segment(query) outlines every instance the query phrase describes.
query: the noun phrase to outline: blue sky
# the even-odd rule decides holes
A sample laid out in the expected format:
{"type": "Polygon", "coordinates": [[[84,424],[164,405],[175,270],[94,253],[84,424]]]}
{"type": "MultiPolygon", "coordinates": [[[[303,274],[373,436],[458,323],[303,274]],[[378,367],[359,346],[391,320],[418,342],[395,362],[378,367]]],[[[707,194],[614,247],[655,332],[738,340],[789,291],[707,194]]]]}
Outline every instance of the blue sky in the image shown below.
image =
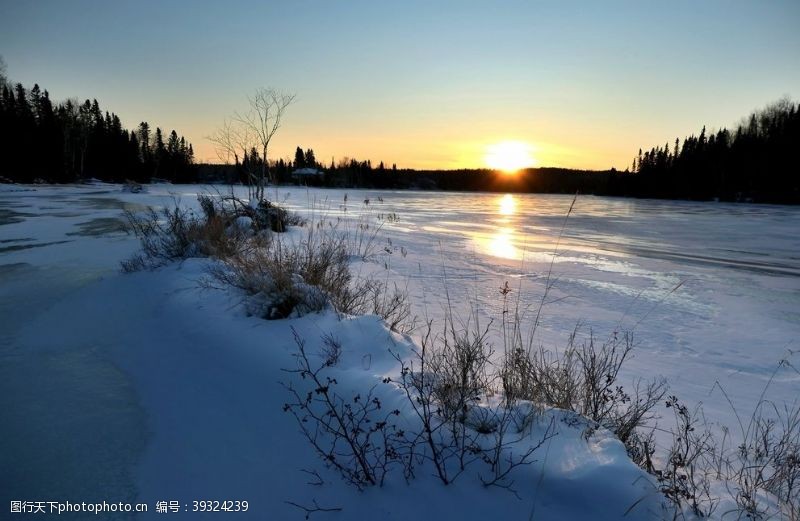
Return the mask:
{"type": "Polygon", "coordinates": [[[313,2],[183,2],[0,1],[0,49],[10,78],[29,87],[36,81],[58,101],[67,97],[98,98],[103,108],[117,112],[129,128],[144,120],[167,129],[175,128],[193,142],[200,158],[215,158],[211,144],[205,139],[232,111],[246,109],[246,96],[260,86],[271,86],[298,94],[273,145],[272,156],[292,156],[295,146],[313,147],[319,159],[358,157],[415,167],[482,167],[486,146],[505,140],[529,142],[539,165],[625,169],[638,148],[671,142],[706,125],[712,128],[732,125],[752,110],[784,96],[800,97],[800,1],[745,2],[469,2],[313,2]]]}

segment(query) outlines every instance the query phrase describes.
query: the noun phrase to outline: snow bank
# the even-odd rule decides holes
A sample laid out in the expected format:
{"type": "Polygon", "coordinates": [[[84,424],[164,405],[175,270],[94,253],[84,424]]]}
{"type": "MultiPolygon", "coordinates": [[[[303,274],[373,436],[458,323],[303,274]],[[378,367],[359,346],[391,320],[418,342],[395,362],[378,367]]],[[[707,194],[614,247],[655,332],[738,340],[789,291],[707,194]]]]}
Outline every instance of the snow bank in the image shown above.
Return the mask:
{"type": "MultiPolygon", "coordinates": [[[[88,334],[133,381],[146,416],[150,437],[137,473],[138,499],[147,502],[176,499],[189,505],[193,499],[237,499],[249,501],[250,511],[244,518],[301,519],[301,511],[286,502],[342,508],[336,519],[439,517],[448,519],[527,518],[532,511],[536,519],[620,519],[629,507],[637,504],[628,519],[651,519],[661,508],[648,477],[627,459],[623,445],[603,432],[585,442],[580,424],[566,412],[552,411],[539,422],[554,420],[559,433],[537,452],[536,463],[519,469],[514,486],[520,498],[501,488],[484,488],[475,475],[465,475],[448,488],[431,478],[429,469],[420,469],[418,477],[407,485],[400,474],[392,476],[383,488],[371,488],[360,494],[324,465],[301,435],[293,418],[281,409],[288,396],[284,385],[292,376],[283,370],[296,368],[293,328],[307,341],[309,353],[321,352],[323,333],[339,339],[344,351],[334,373],[342,392],[364,392],[399,369],[390,351],[408,354],[410,341],[387,330],[376,316],[339,319],[331,312],[291,320],[268,321],[246,316],[232,293],[200,289],[197,283],[205,275],[206,261],[193,259],[157,271],[114,276],[84,288],[51,308],[21,333],[21,343],[48,348],[56,330],[60,345],[85,342],[88,334]],[[325,484],[310,485],[307,471],[317,471],[325,484]]],[[[400,396],[385,388],[385,400],[404,409],[400,396]]],[[[170,516],[193,518],[191,511],[170,516]]]]}

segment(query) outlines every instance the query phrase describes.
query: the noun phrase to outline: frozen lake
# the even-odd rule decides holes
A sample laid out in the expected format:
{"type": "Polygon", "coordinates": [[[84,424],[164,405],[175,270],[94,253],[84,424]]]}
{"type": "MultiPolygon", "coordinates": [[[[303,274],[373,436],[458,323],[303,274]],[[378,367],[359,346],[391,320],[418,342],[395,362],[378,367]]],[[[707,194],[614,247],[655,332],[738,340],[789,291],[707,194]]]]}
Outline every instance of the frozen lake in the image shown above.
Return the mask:
{"type": "MultiPolygon", "coordinates": [[[[391,240],[392,254],[381,257],[397,282],[407,283],[419,315],[441,316],[446,286],[463,317],[473,305],[487,318],[500,321],[502,307],[501,287],[508,281],[532,324],[546,285],[550,285],[534,343],[552,349],[562,346],[578,322],[602,339],[614,331],[633,331],[638,346],[626,369],[630,378],[664,375],[678,396],[703,403],[709,416],[730,419],[730,408],[721,393],[710,392],[718,381],[743,411],[749,410],[781,359],[798,362],[800,323],[800,209],[791,207],[526,194],[321,191],[289,190],[279,196],[300,212],[309,207],[309,201],[326,201],[316,205],[340,210],[346,192],[348,213],[397,216],[382,223],[381,234],[391,240]]],[[[800,390],[800,374],[781,371],[769,390],[772,398],[794,400],[800,390]]]]}
{"type": "MultiPolygon", "coordinates": [[[[621,382],[664,376],[672,391],[688,404],[703,403],[709,421],[733,426],[734,416],[715,383],[725,388],[739,412],[749,412],[782,358],[800,367],[800,285],[800,208],[602,198],[545,195],[394,192],[282,188],[270,193],[290,208],[314,218],[344,219],[351,230],[364,223],[378,230],[374,242],[374,269],[409,290],[416,315],[441,320],[448,292],[455,315],[466,317],[474,307],[484,320],[500,320],[503,304],[500,290],[507,281],[531,324],[548,286],[534,343],[554,350],[563,345],[578,322],[602,339],[614,331],[633,331],[638,343],[621,382]]],[[[0,191],[0,466],[0,488],[16,499],[87,498],[101,489],[103,500],[111,489],[119,500],[135,497],[135,466],[147,442],[147,419],[126,376],[105,354],[112,346],[93,341],[90,329],[82,342],[41,341],[36,318],[57,302],[101,278],[117,276],[119,262],[137,249],[137,241],[119,228],[122,209],[171,204],[173,196],[190,206],[203,187],[158,185],[141,194],[124,193],[114,185],[74,187],[38,187],[29,191],[0,191]]],[[[778,402],[795,400],[800,390],[800,374],[788,366],[777,373],[767,395],[778,402]]]]}

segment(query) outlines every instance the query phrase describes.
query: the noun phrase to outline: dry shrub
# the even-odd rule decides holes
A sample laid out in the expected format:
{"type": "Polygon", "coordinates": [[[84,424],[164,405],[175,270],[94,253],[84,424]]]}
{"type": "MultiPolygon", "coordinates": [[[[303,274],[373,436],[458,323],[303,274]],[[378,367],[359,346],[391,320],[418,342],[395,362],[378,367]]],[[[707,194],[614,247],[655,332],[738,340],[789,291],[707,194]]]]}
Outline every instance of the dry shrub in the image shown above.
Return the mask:
{"type": "MultiPolygon", "coordinates": [[[[297,368],[283,370],[297,377],[292,381],[284,384],[291,398],[283,407],[284,412],[290,413],[297,421],[302,434],[325,463],[338,471],[344,480],[360,490],[370,486],[382,486],[386,478],[394,467],[404,468],[404,473],[412,472],[414,451],[409,448],[412,443],[404,431],[395,425],[394,420],[400,413],[399,409],[389,410],[385,409],[374,385],[370,390],[351,396],[340,394],[337,379],[328,376],[327,372],[334,364],[338,354],[331,357],[331,351],[322,364],[315,363],[306,351],[305,342],[292,327],[297,349],[297,368]]],[[[337,342],[331,338],[331,343],[327,343],[327,348],[341,349],[337,342]]]]}
{"type": "Polygon", "coordinates": [[[371,308],[372,313],[381,317],[390,330],[406,334],[412,332],[416,326],[416,318],[411,316],[411,305],[408,299],[408,293],[407,288],[401,288],[395,283],[389,288],[388,283],[377,283],[373,289],[369,292],[371,308]]]}
{"type": "Polygon", "coordinates": [[[339,312],[352,315],[374,314],[380,317],[391,331],[407,334],[413,331],[416,326],[416,318],[411,316],[411,305],[409,301],[407,289],[399,287],[395,282],[390,285],[388,281],[381,281],[371,277],[354,279],[349,286],[334,294],[333,305],[339,312]]]}
{"type": "Polygon", "coordinates": [[[490,361],[492,350],[486,340],[490,327],[482,328],[476,322],[474,327],[456,328],[452,320],[446,320],[443,333],[432,344],[429,354],[428,367],[433,377],[433,396],[440,408],[439,414],[446,421],[451,422],[455,421],[464,422],[471,408],[492,393],[491,388],[490,361]]]}
{"type": "Polygon", "coordinates": [[[487,339],[491,324],[481,328],[476,312],[464,323],[458,326],[448,311],[442,331],[435,334],[431,322],[427,323],[419,348],[410,360],[395,356],[401,367],[400,378],[395,382],[404,393],[419,424],[415,436],[415,450],[434,467],[436,475],[443,484],[450,484],[475,463],[482,463],[484,471],[479,476],[483,486],[497,486],[514,492],[512,471],[518,467],[533,464],[535,452],[556,433],[552,421],[536,443],[530,443],[530,427],[539,410],[529,404],[509,404],[497,399],[497,371],[492,362],[493,350],[487,339]],[[524,440],[528,440],[523,447],[518,444],[524,440]]]}
{"type": "Polygon", "coordinates": [[[631,444],[640,449],[631,455],[636,463],[656,478],[658,488],[670,503],[674,519],[703,518],[712,516],[719,506],[721,498],[712,493],[712,483],[716,481],[724,484],[734,506],[720,515],[722,519],[786,519],[793,521],[800,519],[800,407],[795,403],[779,407],[765,397],[778,370],[783,367],[795,368],[786,360],[782,360],[766,385],[756,406],[746,421],[741,418],[725,390],[718,383],[714,386],[721,391],[729,403],[738,423],[740,441],[734,446],[729,446],[729,429],[722,425],[722,438],[718,440],[705,418],[700,404],[691,410],[675,396],[670,396],[664,403],[673,414],[674,425],[668,429],[660,428],[671,436],[671,442],[662,454],[656,454],[653,432],[634,431],[631,444]]]}
{"type": "Polygon", "coordinates": [[[676,396],[669,396],[665,405],[673,411],[676,426],[671,430],[672,442],[667,452],[662,468],[653,468],[652,472],[659,482],[661,491],[676,507],[676,516],[684,504],[688,506],[694,516],[707,517],[713,513],[718,502],[712,497],[708,470],[715,448],[712,433],[703,427],[702,412],[699,406],[692,410],[680,402],[676,396]]]}
{"type": "Polygon", "coordinates": [[[194,257],[209,257],[221,259],[228,259],[264,246],[269,240],[268,236],[258,232],[260,228],[242,210],[243,204],[227,204],[225,199],[215,199],[206,194],[198,197],[203,215],[197,215],[193,210],[182,208],[176,200],[173,206],[158,210],[151,208],[141,214],[126,210],[127,229],[139,238],[142,251],[122,263],[123,270],[128,272],[159,267],[171,261],[194,257]]]}
{"type": "Polygon", "coordinates": [[[297,242],[275,239],[266,247],[230,257],[223,263],[212,268],[211,273],[216,280],[240,289],[251,296],[251,312],[264,318],[275,319],[317,311],[329,306],[341,314],[356,315],[368,313],[379,315],[393,331],[408,332],[414,325],[409,319],[410,309],[406,291],[371,278],[354,280],[350,268],[351,254],[347,237],[335,228],[322,224],[306,227],[304,237],[297,242]]]}
{"type": "Polygon", "coordinates": [[[122,263],[123,271],[133,271],[161,266],[171,261],[194,257],[211,257],[224,260],[243,255],[268,245],[270,237],[266,230],[285,232],[287,225],[304,225],[303,218],[265,200],[253,206],[233,196],[199,194],[198,199],[203,215],[197,215],[194,211],[181,207],[176,200],[172,206],[159,210],[151,208],[142,213],[126,211],[127,229],[140,239],[141,251],[132,258],[122,263]]]}
{"type": "Polygon", "coordinates": [[[128,272],[158,267],[172,261],[193,257],[208,257],[225,258],[236,254],[243,240],[238,231],[229,233],[225,223],[218,215],[207,219],[198,218],[188,210],[176,208],[166,208],[159,212],[153,209],[141,214],[126,211],[127,228],[140,239],[141,251],[128,260],[122,262],[122,269],[128,272]]]}
{"type": "Polygon", "coordinates": [[[332,236],[318,240],[312,228],[304,240],[296,244],[275,240],[266,248],[260,248],[246,254],[232,257],[211,269],[211,275],[220,282],[240,289],[250,297],[250,313],[269,319],[276,319],[318,311],[341,300],[340,293],[348,291],[351,278],[346,251],[341,241],[332,236]]]}
{"type": "Polygon", "coordinates": [[[305,233],[299,241],[278,238],[272,232],[285,230],[287,225],[305,225],[305,220],[267,201],[252,205],[231,195],[198,195],[202,216],[181,207],[176,201],[174,206],[158,211],[152,208],[141,214],[127,212],[128,228],[141,240],[141,251],[122,265],[124,272],[158,267],[172,261],[193,257],[212,257],[222,261],[209,269],[213,280],[241,289],[247,296],[250,313],[271,319],[282,318],[317,311],[329,306],[344,314],[374,313],[385,319],[392,330],[407,331],[410,308],[405,291],[373,279],[353,280],[349,265],[351,259],[364,257],[375,236],[364,237],[362,228],[356,228],[357,239],[353,238],[349,231],[326,221],[319,221],[305,228],[305,233]]]}
{"type": "Polygon", "coordinates": [[[632,336],[627,333],[620,335],[615,333],[606,341],[599,344],[591,332],[585,341],[578,343],[578,327],[570,336],[567,346],[560,354],[542,349],[530,352],[518,346],[506,354],[501,374],[503,389],[507,401],[525,400],[575,412],[596,423],[593,428],[602,427],[611,431],[625,444],[631,454],[641,450],[640,437],[636,430],[647,425],[654,417],[653,410],[666,393],[667,386],[665,380],[657,379],[643,386],[641,380],[634,383],[632,392],[627,391],[619,382],[619,373],[633,346],[632,336]]]}
{"type": "Polygon", "coordinates": [[[758,403],[746,421],[742,420],[724,389],[717,385],[728,401],[736,417],[740,431],[741,442],[733,448],[726,448],[724,441],[714,453],[718,476],[728,482],[728,491],[738,507],[738,513],[754,519],[764,519],[782,516],[792,521],[800,520],[800,405],[796,402],[779,406],[765,397],[772,382],[780,369],[788,368],[798,372],[789,361],[785,359],[779,363],[763,391],[758,403]]]}

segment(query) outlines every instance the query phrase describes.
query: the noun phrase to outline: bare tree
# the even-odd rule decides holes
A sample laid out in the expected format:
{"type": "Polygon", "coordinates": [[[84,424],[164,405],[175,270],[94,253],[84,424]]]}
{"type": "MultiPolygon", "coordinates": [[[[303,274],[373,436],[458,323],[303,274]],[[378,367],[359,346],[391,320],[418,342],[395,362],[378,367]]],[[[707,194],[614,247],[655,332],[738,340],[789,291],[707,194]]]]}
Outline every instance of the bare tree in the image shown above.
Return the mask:
{"type": "Polygon", "coordinates": [[[209,138],[216,146],[218,157],[228,165],[233,157],[235,164],[240,165],[240,152],[242,165],[247,164],[246,172],[248,180],[249,196],[259,201],[263,200],[266,183],[272,181],[268,158],[269,144],[281,125],[284,113],[288,106],[294,102],[296,95],[287,93],[271,88],[260,88],[248,99],[250,110],[244,113],[236,112],[232,118],[224,122],[222,127],[209,138]],[[260,161],[244,161],[253,149],[261,153],[260,161]]]}
{"type": "Polygon", "coordinates": [[[217,131],[206,138],[214,143],[217,156],[222,163],[228,165],[232,162],[238,168],[244,169],[248,190],[248,195],[252,200],[255,196],[256,181],[258,173],[253,162],[247,161],[249,151],[253,146],[254,141],[245,128],[230,119],[226,119],[217,131]]]}

